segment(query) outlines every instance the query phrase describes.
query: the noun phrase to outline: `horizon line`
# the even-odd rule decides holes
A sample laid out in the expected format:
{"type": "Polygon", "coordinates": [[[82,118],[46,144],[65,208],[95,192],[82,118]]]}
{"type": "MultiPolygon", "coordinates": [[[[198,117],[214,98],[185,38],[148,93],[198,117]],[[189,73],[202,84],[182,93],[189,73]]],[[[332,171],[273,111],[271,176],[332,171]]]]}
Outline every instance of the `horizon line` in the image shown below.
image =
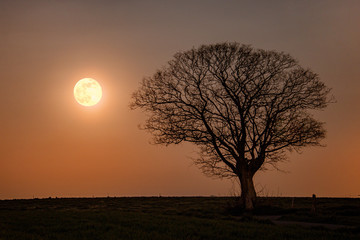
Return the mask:
{"type": "MultiPolygon", "coordinates": [[[[17,200],[38,200],[59,199],[80,199],[113,198],[234,198],[239,197],[241,196],[227,195],[140,195],[118,196],[112,196],[108,195],[110,196],[55,196],[43,197],[21,198],[0,198],[0,201],[17,200]]],[[[283,195],[275,196],[264,196],[260,195],[256,197],[263,198],[312,198],[312,196],[287,196],[283,195]]],[[[354,198],[352,199],[360,198],[360,195],[338,196],[318,196],[318,195],[315,197],[320,198],[354,198]]]]}

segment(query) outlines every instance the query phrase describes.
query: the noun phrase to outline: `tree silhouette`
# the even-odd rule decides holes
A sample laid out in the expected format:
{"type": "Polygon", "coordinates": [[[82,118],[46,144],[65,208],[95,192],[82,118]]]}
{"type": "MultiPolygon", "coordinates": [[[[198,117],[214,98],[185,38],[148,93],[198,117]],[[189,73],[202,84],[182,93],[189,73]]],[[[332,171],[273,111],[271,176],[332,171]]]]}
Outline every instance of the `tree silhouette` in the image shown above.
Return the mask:
{"type": "Polygon", "coordinates": [[[315,146],[320,145],[319,141],[325,137],[323,123],[316,120],[311,115],[311,111],[325,108],[330,101],[328,97],[330,91],[311,70],[302,68],[290,55],[274,51],[260,50],[236,43],[221,43],[223,44],[204,45],[196,49],[177,53],[167,65],[150,77],[144,78],[139,88],[133,95],[132,109],[140,108],[149,114],[143,128],[153,134],[155,144],[177,144],[184,141],[194,143],[200,147],[199,159],[194,160],[207,175],[223,177],[237,177],[240,181],[242,202],[247,211],[254,208],[256,194],[253,182],[253,175],[267,163],[273,165],[286,158],[286,151],[299,150],[306,146],[315,146]]]}

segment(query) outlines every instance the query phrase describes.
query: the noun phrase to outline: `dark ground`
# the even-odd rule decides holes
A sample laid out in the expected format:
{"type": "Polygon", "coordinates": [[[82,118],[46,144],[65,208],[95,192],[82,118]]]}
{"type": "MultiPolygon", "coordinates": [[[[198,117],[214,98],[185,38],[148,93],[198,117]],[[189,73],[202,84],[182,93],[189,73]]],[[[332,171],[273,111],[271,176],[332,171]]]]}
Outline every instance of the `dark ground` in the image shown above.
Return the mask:
{"type": "Polygon", "coordinates": [[[257,208],[252,216],[247,214],[243,216],[240,209],[235,208],[236,199],[228,197],[131,197],[127,198],[65,198],[18,200],[0,200],[0,239],[24,240],[29,239],[77,239],[160,239],[284,239],[360,239],[360,199],[338,198],[317,198],[317,213],[311,213],[312,198],[294,198],[294,204],[292,208],[292,198],[259,198],[257,208]]]}

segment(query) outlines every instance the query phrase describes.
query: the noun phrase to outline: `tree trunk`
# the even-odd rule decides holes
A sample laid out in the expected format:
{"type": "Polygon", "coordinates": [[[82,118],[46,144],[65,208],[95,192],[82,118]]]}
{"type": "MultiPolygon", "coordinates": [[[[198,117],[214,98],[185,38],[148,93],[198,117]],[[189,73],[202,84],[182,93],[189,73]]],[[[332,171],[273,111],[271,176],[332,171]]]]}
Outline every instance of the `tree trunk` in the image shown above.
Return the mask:
{"type": "Polygon", "coordinates": [[[251,211],[254,209],[256,197],[256,194],[253,182],[253,175],[247,172],[243,172],[239,177],[241,186],[241,202],[243,205],[245,209],[245,211],[251,211]]]}

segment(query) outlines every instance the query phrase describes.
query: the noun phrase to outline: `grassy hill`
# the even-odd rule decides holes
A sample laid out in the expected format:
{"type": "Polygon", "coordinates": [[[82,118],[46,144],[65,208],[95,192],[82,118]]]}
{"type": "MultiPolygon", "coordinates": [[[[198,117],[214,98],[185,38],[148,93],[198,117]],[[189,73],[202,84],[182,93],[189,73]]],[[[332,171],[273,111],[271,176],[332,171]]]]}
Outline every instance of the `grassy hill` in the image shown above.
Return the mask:
{"type": "Polygon", "coordinates": [[[125,197],[123,198],[65,198],[18,200],[0,200],[0,240],[11,239],[17,240],[36,239],[77,239],[160,239],[284,239],[360,239],[360,199],[336,198],[318,198],[317,203],[317,213],[310,212],[312,198],[259,198],[258,207],[252,216],[242,216],[241,210],[236,208],[236,199],[227,197],[125,197]],[[307,225],[302,223],[323,223],[320,225],[307,225]]]}

